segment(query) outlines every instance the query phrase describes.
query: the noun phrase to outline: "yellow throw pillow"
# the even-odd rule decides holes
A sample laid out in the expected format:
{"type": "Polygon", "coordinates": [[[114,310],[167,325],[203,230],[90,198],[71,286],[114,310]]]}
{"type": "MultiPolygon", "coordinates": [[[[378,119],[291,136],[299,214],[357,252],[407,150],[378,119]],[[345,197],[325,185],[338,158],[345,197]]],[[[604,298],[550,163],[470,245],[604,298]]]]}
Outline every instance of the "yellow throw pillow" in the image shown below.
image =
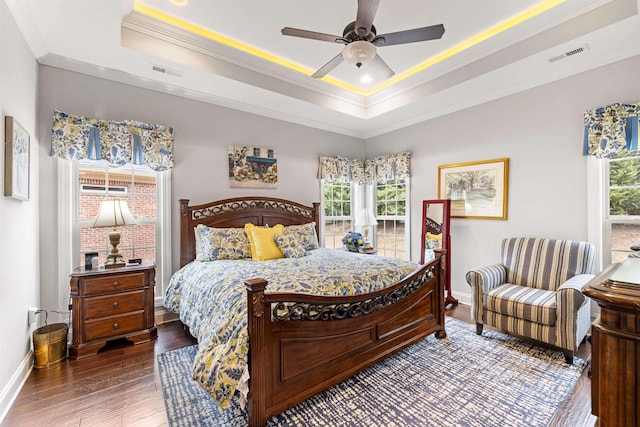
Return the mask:
{"type": "Polygon", "coordinates": [[[245,230],[249,238],[252,254],[252,259],[261,261],[281,258],[285,258],[282,252],[278,247],[275,241],[274,234],[282,234],[284,231],[284,226],[280,224],[270,228],[266,227],[258,227],[252,224],[245,224],[245,230]]]}

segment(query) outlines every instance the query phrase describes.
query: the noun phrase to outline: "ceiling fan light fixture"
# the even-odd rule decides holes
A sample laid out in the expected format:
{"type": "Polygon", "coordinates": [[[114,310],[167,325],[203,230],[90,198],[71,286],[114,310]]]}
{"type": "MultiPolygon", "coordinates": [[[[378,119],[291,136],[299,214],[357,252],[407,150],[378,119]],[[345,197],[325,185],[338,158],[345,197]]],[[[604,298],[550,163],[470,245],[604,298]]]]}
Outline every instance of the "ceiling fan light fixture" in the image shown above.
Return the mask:
{"type": "Polygon", "coordinates": [[[344,60],[349,63],[355,65],[359,68],[373,59],[376,54],[376,47],[368,41],[358,40],[349,44],[343,49],[342,54],[344,60]]]}

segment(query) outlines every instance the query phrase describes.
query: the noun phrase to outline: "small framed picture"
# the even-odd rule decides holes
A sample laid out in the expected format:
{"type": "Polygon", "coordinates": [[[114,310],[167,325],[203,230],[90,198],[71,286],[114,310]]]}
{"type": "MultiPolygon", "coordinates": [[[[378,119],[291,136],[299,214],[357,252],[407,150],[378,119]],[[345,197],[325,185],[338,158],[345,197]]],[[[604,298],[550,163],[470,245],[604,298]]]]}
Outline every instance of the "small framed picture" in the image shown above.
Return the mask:
{"type": "Polygon", "coordinates": [[[438,199],[451,199],[451,217],[456,218],[494,219],[501,220],[507,220],[508,192],[508,158],[446,165],[439,166],[438,189],[438,199]]]}
{"type": "Polygon", "coordinates": [[[86,252],[85,255],[85,270],[89,270],[93,269],[93,257],[97,258],[98,256],[98,252],[86,252]]]}
{"type": "Polygon", "coordinates": [[[5,195],[16,199],[25,201],[29,200],[30,172],[30,149],[29,145],[30,139],[29,135],[25,129],[11,116],[5,116],[5,187],[4,191],[5,195]]]}

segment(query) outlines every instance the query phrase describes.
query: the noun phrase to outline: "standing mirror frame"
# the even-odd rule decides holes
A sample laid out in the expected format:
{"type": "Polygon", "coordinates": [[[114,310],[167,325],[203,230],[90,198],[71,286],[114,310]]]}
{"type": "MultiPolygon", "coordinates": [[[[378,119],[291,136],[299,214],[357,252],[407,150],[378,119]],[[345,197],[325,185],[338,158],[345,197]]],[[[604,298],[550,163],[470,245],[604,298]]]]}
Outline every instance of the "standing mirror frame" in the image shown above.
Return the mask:
{"type": "Polygon", "coordinates": [[[445,199],[423,200],[422,219],[421,256],[421,265],[433,258],[433,250],[440,248],[446,250],[442,267],[444,271],[445,306],[458,304],[458,300],[451,295],[451,250],[450,227],[450,200],[445,199]]]}

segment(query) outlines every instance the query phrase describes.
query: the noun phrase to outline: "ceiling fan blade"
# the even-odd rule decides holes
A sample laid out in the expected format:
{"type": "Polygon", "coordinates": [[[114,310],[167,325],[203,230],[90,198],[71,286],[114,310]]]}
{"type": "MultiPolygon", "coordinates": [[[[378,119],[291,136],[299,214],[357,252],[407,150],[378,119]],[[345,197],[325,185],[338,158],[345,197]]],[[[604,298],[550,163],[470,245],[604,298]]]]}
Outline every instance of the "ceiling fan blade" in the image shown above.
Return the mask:
{"type": "Polygon", "coordinates": [[[378,8],[379,0],[358,0],[358,4],[355,29],[356,34],[361,37],[365,37],[371,30],[373,23],[374,18],[378,8]]]}
{"type": "Polygon", "coordinates": [[[346,41],[340,36],[333,35],[305,30],[287,27],[283,27],[281,31],[282,35],[291,36],[309,39],[332,42],[333,43],[339,43],[346,44],[346,41]]]}
{"type": "Polygon", "coordinates": [[[420,28],[379,35],[372,40],[372,43],[377,46],[385,46],[402,44],[439,39],[442,37],[445,31],[444,26],[445,25],[439,24],[437,25],[420,28]]]}
{"type": "Polygon", "coordinates": [[[386,79],[391,78],[395,73],[381,57],[377,53],[376,56],[369,62],[368,66],[377,68],[376,74],[378,74],[386,79]]]}
{"type": "Polygon", "coordinates": [[[332,59],[313,74],[311,77],[316,78],[321,78],[330,72],[336,67],[343,62],[343,57],[341,52],[337,56],[332,59]]]}

